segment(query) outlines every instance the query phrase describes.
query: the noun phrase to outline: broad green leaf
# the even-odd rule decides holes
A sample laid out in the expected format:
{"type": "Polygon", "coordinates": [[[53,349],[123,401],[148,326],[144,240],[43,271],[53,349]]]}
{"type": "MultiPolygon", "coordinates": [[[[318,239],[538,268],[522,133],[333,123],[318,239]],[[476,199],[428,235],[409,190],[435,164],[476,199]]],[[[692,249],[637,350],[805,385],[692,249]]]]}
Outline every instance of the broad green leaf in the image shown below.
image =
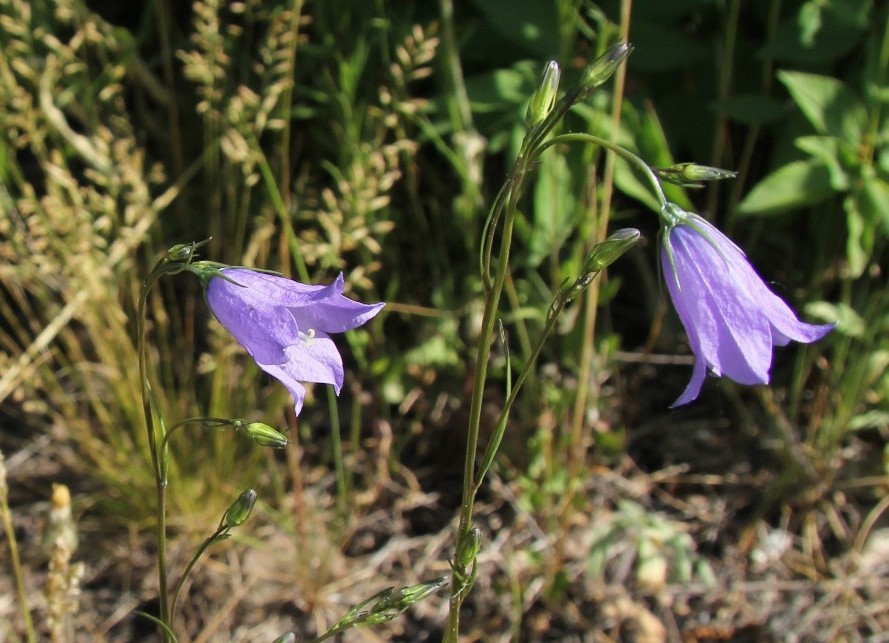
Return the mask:
{"type": "Polygon", "coordinates": [[[809,0],[797,11],[782,12],[787,16],[779,23],[772,41],[760,51],[760,56],[783,61],[814,63],[826,63],[838,60],[847,54],[861,42],[862,36],[871,26],[869,22],[873,13],[872,0],[809,0]]]}
{"type": "Polygon", "coordinates": [[[840,140],[827,136],[804,136],[796,139],[795,144],[798,148],[806,152],[822,163],[829,170],[831,187],[836,191],[843,192],[849,189],[849,176],[841,161],[847,151],[840,140]]]}
{"type": "Polygon", "coordinates": [[[547,154],[542,157],[534,193],[534,219],[530,237],[529,266],[536,267],[548,256],[556,252],[568,237],[574,226],[574,215],[577,203],[568,166],[565,155],[547,154]]]}
{"type": "Polygon", "coordinates": [[[787,88],[795,102],[818,133],[836,137],[856,144],[863,137],[866,118],[866,111],[857,96],[840,81],[830,77],[799,72],[779,71],[777,76],[787,88]]]}
{"type": "Polygon", "coordinates": [[[851,276],[858,277],[863,273],[873,249],[874,235],[874,227],[867,219],[867,213],[862,211],[861,206],[860,193],[848,195],[844,202],[844,209],[846,213],[847,236],[846,241],[846,247],[848,267],[851,276]]]}
{"type": "Polygon", "coordinates": [[[716,103],[716,109],[733,121],[747,125],[762,125],[776,121],[783,116],[785,111],[780,101],[774,98],[757,94],[736,95],[716,103]]]}
{"type": "Polygon", "coordinates": [[[874,225],[882,225],[885,234],[889,234],[889,183],[876,176],[871,175],[864,177],[861,198],[861,207],[867,219],[874,225]]]}
{"type": "Polygon", "coordinates": [[[485,16],[488,26],[494,29],[507,41],[516,46],[525,48],[543,57],[553,57],[559,53],[559,15],[557,3],[549,2],[523,2],[519,11],[514,0],[476,0],[475,5],[485,16]]]}
{"type": "Polygon", "coordinates": [[[812,159],[789,163],[767,176],[751,190],[738,206],[738,213],[744,215],[768,215],[821,202],[835,193],[830,183],[830,172],[823,164],[812,159]]]}

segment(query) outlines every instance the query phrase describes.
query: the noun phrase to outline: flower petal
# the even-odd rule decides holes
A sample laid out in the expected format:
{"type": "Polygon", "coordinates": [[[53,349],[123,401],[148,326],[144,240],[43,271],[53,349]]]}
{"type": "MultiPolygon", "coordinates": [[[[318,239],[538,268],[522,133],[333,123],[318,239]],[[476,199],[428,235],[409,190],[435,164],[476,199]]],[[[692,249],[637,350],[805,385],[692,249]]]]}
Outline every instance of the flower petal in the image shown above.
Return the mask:
{"type": "Polygon", "coordinates": [[[298,340],[298,326],[287,309],[276,306],[275,302],[262,296],[261,292],[245,285],[238,285],[221,278],[212,278],[207,288],[207,303],[219,321],[250,354],[256,361],[268,364],[280,364],[287,360],[283,348],[298,340]]]}
{"type": "MultiPolygon", "coordinates": [[[[302,330],[313,329],[329,333],[344,332],[362,325],[378,314],[385,304],[384,303],[364,304],[348,298],[342,295],[343,285],[343,277],[341,273],[335,282],[328,287],[325,298],[309,305],[291,308],[294,317],[302,330]]],[[[311,288],[300,284],[301,289],[311,288]]]]}
{"type": "Polygon", "coordinates": [[[774,345],[783,345],[792,340],[808,342],[820,339],[835,326],[802,323],[787,304],[770,290],[737,245],[708,222],[696,215],[686,213],[684,219],[668,228],[665,237],[665,247],[662,251],[662,264],[670,294],[680,318],[689,336],[689,342],[696,358],[692,379],[674,406],[689,402],[697,397],[708,367],[717,375],[723,375],[743,384],[768,383],[774,345]]]}
{"type": "Polygon", "coordinates": [[[694,296],[689,306],[700,306],[708,309],[715,321],[716,336],[710,338],[706,354],[710,366],[717,372],[743,384],[767,383],[772,357],[771,331],[767,319],[750,296],[749,278],[760,280],[752,268],[734,244],[718,231],[708,239],[688,226],[677,226],[671,233],[674,251],[684,259],[677,267],[682,285],[693,284],[694,296]]]}
{"type": "Polygon", "coordinates": [[[296,379],[289,375],[287,371],[279,365],[265,364],[261,364],[257,363],[261,369],[281,382],[287,388],[294,400],[294,407],[296,415],[299,415],[303,405],[305,394],[305,387],[296,379]]]}
{"type": "Polygon", "coordinates": [[[704,359],[696,358],[693,370],[692,376],[686,388],[679,398],[669,408],[675,408],[689,403],[693,401],[698,397],[707,373],[707,369],[704,359]]]}

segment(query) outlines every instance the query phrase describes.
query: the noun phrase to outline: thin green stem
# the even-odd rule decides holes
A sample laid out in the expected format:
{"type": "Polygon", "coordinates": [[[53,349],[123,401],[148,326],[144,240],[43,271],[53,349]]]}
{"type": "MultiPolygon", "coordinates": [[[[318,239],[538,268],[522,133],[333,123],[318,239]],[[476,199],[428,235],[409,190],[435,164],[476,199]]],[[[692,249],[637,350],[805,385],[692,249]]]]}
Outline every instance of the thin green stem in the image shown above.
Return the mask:
{"type": "Polygon", "coordinates": [[[177,430],[189,424],[200,423],[205,428],[216,429],[214,428],[224,429],[230,427],[236,429],[240,426],[236,423],[241,421],[234,421],[230,419],[210,417],[193,417],[181,421],[169,428],[164,434],[161,444],[161,452],[166,453],[172,436],[177,430]]]}
{"type": "Polygon", "coordinates": [[[649,165],[637,155],[610,141],[591,134],[581,133],[571,133],[556,136],[542,144],[540,150],[542,151],[554,145],[566,142],[579,142],[601,146],[612,151],[629,162],[642,172],[649,182],[661,207],[665,207],[668,201],[660,181],[649,165]]]}
{"type": "Polygon", "coordinates": [[[340,510],[345,516],[345,511],[348,494],[348,489],[344,465],[341,432],[341,428],[335,392],[332,387],[327,387],[328,398],[328,402],[331,424],[331,432],[333,455],[337,485],[338,502],[340,510]]]}
{"type": "MultiPolygon", "coordinates": [[[[141,385],[142,404],[148,443],[155,478],[156,494],[156,530],[159,590],[159,620],[165,624],[170,626],[167,579],[166,534],[166,482],[161,461],[165,458],[158,450],[151,399],[150,386],[147,375],[145,330],[147,299],[152,286],[167,264],[168,259],[166,256],[157,263],[142,287],[137,314],[137,344],[139,360],[139,374],[141,385]]],[[[165,632],[162,637],[168,641],[169,637],[165,632]]]]}
{"type": "MultiPolygon", "coordinates": [[[[476,368],[472,393],[464,468],[463,492],[456,548],[460,551],[470,533],[477,485],[475,473],[477,449],[480,430],[482,403],[498,309],[507,274],[513,229],[523,180],[532,160],[523,149],[516,162],[515,170],[509,180],[510,186],[504,194],[504,217],[501,244],[494,278],[487,292],[475,364],[476,368]]],[[[466,569],[455,557],[449,604],[449,618],[444,640],[450,643],[456,643],[459,633],[459,612],[468,589],[465,585],[466,569]]]]}
{"type": "Polygon", "coordinates": [[[163,439],[159,448],[158,442],[158,429],[155,424],[155,416],[162,437],[166,434],[163,417],[150,384],[147,371],[146,316],[148,296],[152,287],[161,276],[175,274],[185,270],[193,257],[194,250],[197,246],[193,243],[187,261],[182,262],[166,254],[158,261],[143,283],[137,311],[137,351],[143,413],[148,443],[155,480],[156,492],[156,527],[159,592],[159,621],[166,625],[161,635],[166,642],[171,640],[172,623],[170,619],[167,569],[166,530],[167,444],[163,439]]]}
{"type": "Polygon", "coordinates": [[[476,485],[473,490],[473,494],[477,493],[484,478],[492,465],[498,449],[505,433],[508,418],[519,392],[527,378],[533,370],[537,360],[558,319],[568,302],[564,294],[564,289],[560,289],[551,305],[544,327],[537,339],[526,361],[523,369],[516,380],[510,391],[499,416],[495,431],[488,445],[476,478],[476,485]]]}
{"type": "Polygon", "coordinates": [[[172,623],[175,618],[179,598],[185,582],[194,566],[209,546],[218,540],[220,536],[229,530],[227,526],[220,524],[212,535],[203,541],[201,545],[196,551],[183,572],[175,587],[172,597],[170,612],[170,622],[172,623]]]}

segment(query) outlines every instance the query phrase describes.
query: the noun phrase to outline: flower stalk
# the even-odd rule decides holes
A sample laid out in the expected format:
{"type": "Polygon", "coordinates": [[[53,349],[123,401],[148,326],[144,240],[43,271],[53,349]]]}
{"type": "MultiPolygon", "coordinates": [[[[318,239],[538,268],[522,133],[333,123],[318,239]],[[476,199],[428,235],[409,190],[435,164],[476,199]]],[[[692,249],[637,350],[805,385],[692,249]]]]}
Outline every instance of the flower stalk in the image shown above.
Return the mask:
{"type": "MultiPolygon", "coordinates": [[[[481,467],[477,470],[477,458],[484,390],[503,289],[507,277],[515,221],[526,178],[540,154],[556,143],[576,141],[614,147],[608,142],[591,135],[563,135],[547,140],[553,130],[573,105],[606,80],[628,56],[632,49],[628,43],[618,43],[590,65],[584,75],[584,82],[553,103],[552,97],[558,76],[552,66],[548,67],[535,96],[539,99],[528,120],[529,130],[522,143],[512,171],[490,209],[483,231],[479,264],[486,293],[481,327],[476,354],[464,467],[464,479],[456,546],[456,552],[473,551],[472,543],[477,542],[477,530],[472,523],[475,497],[491,465],[504,433],[513,401],[531,369],[558,316],[573,296],[583,290],[592,279],[583,274],[573,287],[557,291],[543,331],[515,385],[509,390],[507,402],[496,425],[495,434],[483,458],[481,467]],[[500,245],[494,262],[494,243],[499,231],[500,245]]],[[[451,562],[452,576],[449,603],[449,617],[444,639],[447,643],[456,643],[459,636],[460,609],[475,580],[476,566],[475,557],[455,556],[451,562]]],[[[647,172],[666,203],[660,184],[648,166],[631,154],[647,172]]]]}

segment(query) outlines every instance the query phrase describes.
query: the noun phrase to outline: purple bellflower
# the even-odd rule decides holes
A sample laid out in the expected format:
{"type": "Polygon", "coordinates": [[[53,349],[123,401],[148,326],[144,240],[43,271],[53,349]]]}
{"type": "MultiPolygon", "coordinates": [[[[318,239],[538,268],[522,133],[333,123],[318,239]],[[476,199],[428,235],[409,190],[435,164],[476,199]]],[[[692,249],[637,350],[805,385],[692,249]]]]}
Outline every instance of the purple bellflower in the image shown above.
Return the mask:
{"type": "Polygon", "coordinates": [[[772,347],[785,345],[792,341],[809,343],[822,339],[836,324],[815,325],[800,321],[788,305],[768,288],[738,246],[705,219],[669,204],[662,214],[667,223],[662,230],[661,261],[669,293],[687,334],[695,359],[692,377],[685,390],[670,408],[686,404],[698,397],[708,369],[716,376],[726,376],[739,383],[749,385],[768,383],[772,357],[772,347]]]}
{"type": "Polygon", "coordinates": [[[329,286],[306,285],[283,277],[242,268],[224,268],[210,278],[206,288],[206,299],[216,318],[248,352],[260,368],[283,383],[294,399],[296,414],[301,411],[305,394],[304,382],[332,384],[338,395],[343,384],[344,374],[341,356],[329,334],[342,332],[361,326],[380,312],[385,303],[365,304],[350,299],[342,295],[344,283],[342,274],[329,286]]]}

